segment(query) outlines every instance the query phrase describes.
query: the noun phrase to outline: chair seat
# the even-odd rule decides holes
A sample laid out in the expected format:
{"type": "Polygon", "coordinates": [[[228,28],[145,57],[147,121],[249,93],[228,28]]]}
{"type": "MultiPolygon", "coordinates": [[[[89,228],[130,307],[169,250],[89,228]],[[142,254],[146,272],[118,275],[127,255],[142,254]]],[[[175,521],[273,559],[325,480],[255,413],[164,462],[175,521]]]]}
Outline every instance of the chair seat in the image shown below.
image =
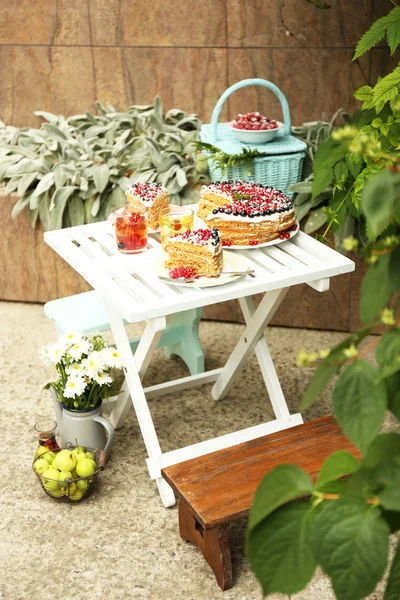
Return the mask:
{"type": "Polygon", "coordinates": [[[88,333],[94,330],[99,331],[103,331],[110,328],[108,317],[102,298],[95,290],[47,302],[44,307],[44,312],[47,317],[55,322],[58,330],[64,332],[70,330],[84,333],[88,333]]]}

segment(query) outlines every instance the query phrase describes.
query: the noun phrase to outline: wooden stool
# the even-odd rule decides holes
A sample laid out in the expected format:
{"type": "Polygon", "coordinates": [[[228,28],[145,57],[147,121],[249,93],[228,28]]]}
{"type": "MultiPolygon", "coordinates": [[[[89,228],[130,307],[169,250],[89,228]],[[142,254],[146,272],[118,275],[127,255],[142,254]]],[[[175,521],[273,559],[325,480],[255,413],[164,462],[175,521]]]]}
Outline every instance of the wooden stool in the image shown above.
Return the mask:
{"type": "MultiPolygon", "coordinates": [[[[102,331],[110,329],[107,313],[101,296],[95,290],[51,301],[44,305],[44,311],[46,316],[55,322],[58,337],[67,331],[79,331],[83,333],[89,333],[95,331],[102,331]]],[[[176,355],[181,357],[189,369],[192,376],[204,372],[204,356],[198,334],[198,326],[202,313],[202,308],[184,311],[170,317],[167,326],[160,339],[158,347],[163,347],[165,355],[170,358],[176,355]]],[[[139,344],[140,338],[129,340],[133,353],[139,344]]]]}
{"type": "Polygon", "coordinates": [[[217,581],[223,591],[232,587],[232,566],[228,535],[228,524],[248,514],[255,492],[263,477],[276,466],[286,463],[293,463],[307,472],[314,481],[324,461],[332,453],[340,449],[350,451],[356,458],[360,457],[358,450],[341,431],[333,417],[328,416],[247,442],[218,451],[162,469],[162,476],[174,490],[179,500],[179,528],[181,538],[185,541],[190,541],[199,548],[214,571],[217,581]]]}

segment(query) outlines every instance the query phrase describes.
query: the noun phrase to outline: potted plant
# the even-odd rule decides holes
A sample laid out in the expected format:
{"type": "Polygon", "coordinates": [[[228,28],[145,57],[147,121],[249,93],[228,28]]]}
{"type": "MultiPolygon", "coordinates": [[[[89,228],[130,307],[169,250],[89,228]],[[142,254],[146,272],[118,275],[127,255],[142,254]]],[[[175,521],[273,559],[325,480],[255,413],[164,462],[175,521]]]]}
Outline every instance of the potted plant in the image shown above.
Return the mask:
{"type": "Polygon", "coordinates": [[[66,333],[57,342],[42,349],[41,355],[43,362],[47,365],[55,365],[58,375],[58,379],[47,383],[44,387],[51,390],[54,402],[58,427],[61,434],[63,445],[80,443],[78,445],[109,451],[114,437],[114,428],[108,420],[101,416],[102,402],[115,393],[117,385],[114,375],[114,369],[121,369],[122,363],[118,351],[107,343],[101,335],[83,335],[79,333],[66,333]]]}

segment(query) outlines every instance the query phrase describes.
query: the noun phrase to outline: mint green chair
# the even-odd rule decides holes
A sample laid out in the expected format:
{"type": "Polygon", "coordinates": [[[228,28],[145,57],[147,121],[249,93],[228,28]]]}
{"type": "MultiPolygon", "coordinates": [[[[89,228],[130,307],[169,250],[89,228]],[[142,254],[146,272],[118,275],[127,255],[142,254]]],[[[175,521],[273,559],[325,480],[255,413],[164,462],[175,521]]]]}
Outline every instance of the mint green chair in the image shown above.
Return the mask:
{"type": "MultiPolygon", "coordinates": [[[[85,333],[108,330],[110,327],[105,307],[101,296],[95,291],[91,291],[51,301],[44,305],[45,315],[55,323],[58,337],[67,331],[78,331],[85,333]]],[[[160,339],[157,347],[163,347],[165,355],[169,358],[179,356],[186,364],[192,376],[204,372],[204,355],[200,342],[198,331],[198,327],[202,314],[202,308],[185,311],[171,316],[168,321],[167,326],[160,339]]],[[[141,338],[135,338],[130,341],[132,352],[135,352],[141,338]]]]}

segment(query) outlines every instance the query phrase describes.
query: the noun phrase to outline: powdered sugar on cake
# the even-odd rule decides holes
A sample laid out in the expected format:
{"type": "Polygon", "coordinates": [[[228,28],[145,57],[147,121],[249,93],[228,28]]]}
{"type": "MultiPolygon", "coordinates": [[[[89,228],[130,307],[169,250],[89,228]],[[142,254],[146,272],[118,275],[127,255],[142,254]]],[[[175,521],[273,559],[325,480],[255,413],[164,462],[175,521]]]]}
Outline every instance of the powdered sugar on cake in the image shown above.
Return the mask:
{"type": "Polygon", "coordinates": [[[213,255],[217,255],[220,251],[221,247],[221,241],[217,228],[211,228],[210,230],[206,229],[200,229],[193,231],[189,230],[183,233],[168,238],[168,243],[183,242],[199,246],[207,247],[208,251],[213,255]]]}
{"type": "Polygon", "coordinates": [[[133,198],[138,198],[143,202],[146,207],[152,206],[157,199],[161,196],[166,193],[166,188],[163,187],[162,184],[150,183],[137,183],[133,184],[127,188],[127,194],[133,198]]]}

